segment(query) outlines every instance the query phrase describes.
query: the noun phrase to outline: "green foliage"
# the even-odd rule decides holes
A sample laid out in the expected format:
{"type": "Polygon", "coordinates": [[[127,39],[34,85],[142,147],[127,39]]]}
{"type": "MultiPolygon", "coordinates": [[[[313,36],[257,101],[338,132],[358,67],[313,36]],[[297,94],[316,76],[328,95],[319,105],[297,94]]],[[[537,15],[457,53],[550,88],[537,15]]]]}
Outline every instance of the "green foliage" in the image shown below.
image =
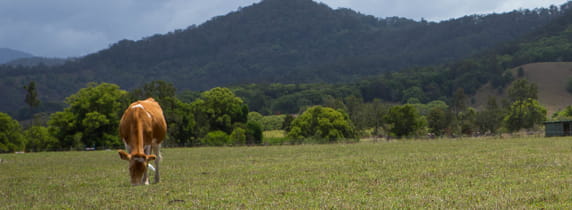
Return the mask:
{"type": "Polygon", "coordinates": [[[26,86],[24,86],[24,90],[25,89],[27,93],[26,94],[25,101],[30,107],[31,108],[35,108],[39,106],[40,105],[40,101],[38,95],[37,88],[36,90],[36,85],[34,81],[32,81],[26,86]]]}
{"type": "Polygon", "coordinates": [[[457,114],[457,121],[460,131],[461,134],[468,135],[472,135],[476,130],[475,131],[476,125],[476,119],[477,113],[475,109],[473,108],[469,108],[464,111],[457,114]]]}
{"type": "Polygon", "coordinates": [[[24,150],[25,141],[19,122],[11,118],[8,114],[0,112],[0,153],[20,151],[24,150]]]}
{"type": "Polygon", "coordinates": [[[437,136],[443,136],[449,127],[449,126],[451,122],[451,117],[447,109],[440,108],[438,107],[433,107],[429,112],[429,113],[426,118],[427,118],[428,128],[429,128],[429,132],[433,133],[437,136]]]}
{"type": "Polygon", "coordinates": [[[552,117],[552,120],[557,120],[555,121],[562,120],[572,120],[572,106],[568,106],[561,110],[558,110],[560,111],[554,113],[552,117]]]}
{"type": "Polygon", "coordinates": [[[254,145],[261,144],[262,142],[263,136],[263,132],[262,128],[260,124],[256,122],[249,121],[247,124],[246,137],[246,143],[250,145],[254,145]]]}
{"type": "Polygon", "coordinates": [[[218,130],[216,131],[212,131],[208,133],[205,137],[201,139],[201,144],[207,146],[221,146],[233,144],[230,141],[229,135],[223,131],[218,130]]]}
{"type": "Polygon", "coordinates": [[[281,129],[287,131],[285,132],[289,132],[291,130],[292,124],[292,123],[294,120],[295,119],[293,115],[286,115],[283,122],[281,129]]]}
{"type": "Polygon", "coordinates": [[[512,102],[519,101],[519,100],[523,101],[530,98],[535,100],[538,99],[538,88],[536,84],[526,81],[528,80],[522,79],[518,79],[520,80],[517,80],[509,87],[508,92],[508,96],[511,101],[512,102]]]}
{"type": "Polygon", "coordinates": [[[354,128],[348,115],[342,112],[326,107],[318,106],[314,106],[305,111],[305,112],[296,118],[292,123],[290,132],[288,132],[288,137],[299,140],[307,138],[324,139],[331,142],[342,139],[346,139],[356,138],[356,134],[354,128]]]}
{"type": "Polygon", "coordinates": [[[182,102],[175,98],[168,98],[170,106],[164,106],[163,109],[166,119],[168,126],[168,133],[169,137],[165,143],[168,145],[181,146],[191,146],[198,145],[197,139],[199,132],[197,129],[198,123],[193,112],[193,108],[191,104],[186,103],[182,102]]]}
{"type": "Polygon", "coordinates": [[[237,127],[236,127],[230,135],[229,138],[230,142],[231,142],[236,145],[243,145],[246,143],[247,135],[246,137],[246,132],[243,128],[237,127]]]}
{"type": "Polygon", "coordinates": [[[546,119],[546,109],[538,103],[538,101],[534,99],[528,98],[529,99],[515,101],[511,106],[509,111],[505,117],[504,120],[506,128],[511,132],[517,131],[521,129],[532,129],[535,125],[539,125],[543,123],[546,119]]]}
{"type": "MultiPolygon", "coordinates": [[[[565,60],[570,57],[566,29],[565,10],[538,9],[533,11],[523,10],[500,14],[467,16],[440,22],[416,21],[399,17],[379,18],[363,15],[347,9],[332,9],[322,4],[306,0],[286,1],[265,1],[253,5],[186,29],[149,37],[136,41],[124,40],[117,42],[109,48],[59,66],[24,67],[2,66],[0,70],[0,98],[21,98],[21,85],[31,80],[36,81],[38,89],[42,91],[42,101],[47,103],[46,99],[59,101],[91,81],[102,81],[118,84],[125,89],[132,89],[147,82],[149,78],[157,78],[173,83],[178,90],[204,90],[218,86],[255,83],[262,81],[281,83],[333,83],[350,82],[380,74],[407,69],[407,73],[394,74],[398,81],[386,78],[382,81],[365,81],[360,83],[362,97],[368,102],[376,98],[394,102],[408,101],[409,97],[423,94],[424,98],[416,98],[422,103],[451,96],[455,89],[464,88],[467,94],[472,94],[481,85],[491,80],[498,80],[495,84],[505,84],[500,75],[511,65],[525,61],[556,59],[565,60]],[[417,66],[438,65],[449,62],[454,62],[495,46],[516,40],[538,28],[551,34],[542,34],[526,40],[533,43],[519,43],[498,51],[487,53],[481,58],[470,59],[449,65],[413,68],[417,66]],[[547,30],[540,27],[552,22],[555,26],[547,30]],[[512,58],[518,51],[521,55],[512,58]]],[[[299,113],[301,107],[320,104],[313,101],[323,99],[308,97],[304,94],[293,96],[276,97],[272,102],[266,94],[238,94],[249,104],[251,110],[265,114],[299,113]]],[[[12,114],[25,104],[19,100],[0,100],[0,111],[9,110],[12,114]]]]}
{"type": "Polygon", "coordinates": [[[172,83],[169,83],[161,80],[157,80],[149,83],[144,84],[142,87],[135,89],[129,93],[130,102],[131,101],[143,100],[147,98],[152,97],[161,104],[163,104],[165,99],[166,100],[169,98],[174,98],[176,90],[172,83]]]}
{"type": "Polygon", "coordinates": [[[33,126],[24,131],[24,135],[27,141],[26,144],[26,151],[29,152],[52,151],[58,149],[58,140],[49,133],[49,129],[47,127],[37,126],[33,126]]]}
{"type": "Polygon", "coordinates": [[[205,121],[201,121],[201,124],[204,124],[208,126],[208,130],[218,130],[223,131],[229,134],[232,132],[234,123],[247,123],[248,108],[239,97],[236,97],[229,89],[218,87],[202,93],[200,98],[191,104],[196,107],[197,111],[201,112],[206,117],[205,121]]]}
{"type": "Polygon", "coordinates": [[[476,120],[476,125],[481,133],[486,134],[484,133],[496,134],[502,125],[504,114],[503,110],[497,103],[496,98],[492,96],[488,98],[487,105],[484,110],[477,113],[476,120]]]}
{"type": "Polygon", "coordinates": [[[50,133],[55,137],[60,140],[60,148],[71,148],[80,149],[84,146],[109,147],[115,147],[121,145],[119,138],[117,138],[117,132],[120,116],[126,104],[125,97],[127,93],[114,84],[104,83],[99,84],[95,83],[90,83],[87,87],[80,90],[66,99],[66,103],[70,106],[63,111],[52,114],[48,123],[50,126],[50,133]]]}
{"type": "Polygon", "coordinates": [[[262,126],[264,131],[274,130],[278,130],[282,128],[283,123],[286,116],[284,115],[272,115],[268,116],[264,116],[262,119],[260,123],[262,126]]]}
{"type": "Polygon", "coordinates": [[[384,116],[384,121],[392,125],[390,132],[398,137],[410,136],[415,135],[425,126],[426,122],[425,118],[422,117],[414,106],[409,104],[405,104],[407,105],[395,106],[390,109],[388,114],[384,116]]]}

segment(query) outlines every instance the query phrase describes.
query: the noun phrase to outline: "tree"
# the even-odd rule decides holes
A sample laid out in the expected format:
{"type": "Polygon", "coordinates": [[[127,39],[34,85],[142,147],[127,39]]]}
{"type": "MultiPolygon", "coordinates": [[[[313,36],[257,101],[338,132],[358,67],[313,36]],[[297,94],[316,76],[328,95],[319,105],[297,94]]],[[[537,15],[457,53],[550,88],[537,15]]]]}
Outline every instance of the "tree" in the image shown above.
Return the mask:
{"type": "Polygon", "coordinates": [[[165,99],[170,98],[175,98],[176,89],[172,83],[168,83],[164,81],[160,80],[156,80],[149,83],[144,84],[141,88],[135,89],[129,93],[129,98],[133,101],[139,100],[143,100],[152,96],[159,104],[163,104],[165,99]]]}
{"type": "Polygon", "coordinates": [[[451,120],[447,109],[437,107],[433,107],[435,108],[432,108],[427,116],[428,127],[430,132],[435,134],[436,136],[440,136],[444,135],[446,131],[450,124],[451,120]]]}
{"type": "Polygon", "coordinates": [[[377,136],[381,135],[382,133],[380,129],[381,127],[385,130],[387,129],[386,125],[384,122],[384,116],[389,112],[390,108],[390,106],[381,102],[381,100],[376,98],[372,102],[369,107],[370,112],[369,119],[369,126],[374,128],[373,133],[375,141],[376,139],[377,141],[377,136]]]}
{"type": "Polygon", "coordinates": [[[40,104],[40,100],[38,99],[38,95],[35,82],[33,81],[26,86],[24,86],[24,90],[25,88],[27,93],[26,92],[25,103],[29,105],[31,109],[37,108],[40,104]]]}
{"type": "Polygon", "coordinates": [[[250,122],[250,120],[247,124],[246,137],[246,143],[250,145],[255,145],[260,144],[262,143],[263,135],[262,127],[259,123],[255,122],[250,122]]]}
{"type": "Polygon", "coordinates": [[[458,88],[455,92],[453,96],[452,106],[451,106],[453,113],[457,114],[465,110],[467,106],[467,102],[468,98],[462,88],[458,88]]]}
{"type": "Polygon", "coordinates": [[[391,127],[390,132],[399,137],[415,135],[419,130],[423,128],[426,123],[425,119],[421,116],[413,105],[409,104],[404,104],[406,105],[396,106],[392,107],[387,115],[385,115],[384,120],[388,123],[392,124],[392,129],[391,127]]]}
{"type": "Polygon", "coordinates": [[[511,132],[517,131],[521,129],[529,129],[544,122],[546,118],[546,109],[538,103],[538,101],[534,99],[529,98],[525,100],[518,100],[514,102],[511,106],[507,115],[505,116],[504,121],[507,129],[511,132]]]}
{"type": "Polygon", "coordinates": [[[538,98],[538,89],[536,84],[527,81],[527,80],[523,79],[519,79],[512,83],[508,90],[508,96],[512,103],[519,100],[523,101],[528,99],[532,99],[537,100],[538,98]]]}
{"type": "Polygon", "coordinates": [[[0,153],[20,151],[24,149],[25,145],[25,140],[21,130],[20,124],[15,120],[11,118],[8,114],[2,113],[0,111],[0,153]]]}
{"type": "Polygon", "coordinates": [[[356,138],[355,130],[348,115],[342,112],[327,107],[315,106],[308,109],[302,114],[295,119],[292,123],[290,132],[288,132],[288,137],[298,140],[308,138],[323,139],[331,142],[347,138],[349,139],[356,138]]]}
{"type": "Polygon", "coordinates": [[[209,132],[218,130],[230,134],[238,124],[243,124],[247,122],[248,116],[248,108],[246,104],[244,104],[243,100],[236,96],[227,88],[216,87],[208,91],[206,91],[201,94],[201,98],[192,103],[192,107],[196,122],[201,122],[194,125],[199,126],[195,128],[199,138],[205,136],[203,135],[209,132]]]}
{"type": "Polygon", "coordinates": [[[26,145],[26,151],[31,152],[47,151],[51,151],[57,149],[58,142],[57,139],[50,135],[48,127],[38,126],[32,126],[24,132],[24,135],[27,140],[26,145]]]}
{"type": "Polygon", "coordinates": [[[281,127],[285,132],[289,132],[291,129],[291,125],[294,120],[295,119],[293,115],[288,114],[284,119],[283,124],[282,122],[282,127],[281,127]]]}
{"type": "Polygon", "coordinates": [[[121,142],[117,136],[119,120],[123,110],[127,105],[125,98],[127,92],[119,89],[119,85],[104,83],[99,84],[95,83],[89,83],[87,87],[81,89],[76,93],[68,97],[65,101],[69,106],[62,112],[57,112],[52,114],[48,123],[50,127],[50,133],[55,137],[61,141],[59,146],[67,148],[69,147],[79,149],[84,146],[109,147],[115,147],[121,145],[121,142]]]}
{"type": "Polygon", "coordinates": [[[497,99],[493,96],[489,96],[485,109],[477,113],[476,120],[476,124],[478,128],[481,133],[487,133],[496,134],[499,129],[502,125],[503,115],[503,111],[497,103],[497,99]]]}

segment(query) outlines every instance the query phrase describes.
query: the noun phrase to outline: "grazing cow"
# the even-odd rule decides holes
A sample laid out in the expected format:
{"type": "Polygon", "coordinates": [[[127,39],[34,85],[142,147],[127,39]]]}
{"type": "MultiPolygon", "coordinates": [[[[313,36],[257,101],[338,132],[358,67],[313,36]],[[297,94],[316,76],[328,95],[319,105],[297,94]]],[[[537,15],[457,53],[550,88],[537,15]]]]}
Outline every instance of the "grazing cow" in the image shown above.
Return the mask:
{"type": "Polygon", "coordinates": [[[159,165],[161,158],[160,149],[161,143],[165,137],[167,129],[167,125],[160,106],[152,97],[145,100],[132,103],[125,111],[120,122],[119,133],[127,151],[119,150],[119,155],[121,159],[129,161],[129,172],[132,185],[149,184],[149,180],[147,170],[148,166],[152,167],[149,162],[155,160],[155,183],[160,182],[159,165]]]}

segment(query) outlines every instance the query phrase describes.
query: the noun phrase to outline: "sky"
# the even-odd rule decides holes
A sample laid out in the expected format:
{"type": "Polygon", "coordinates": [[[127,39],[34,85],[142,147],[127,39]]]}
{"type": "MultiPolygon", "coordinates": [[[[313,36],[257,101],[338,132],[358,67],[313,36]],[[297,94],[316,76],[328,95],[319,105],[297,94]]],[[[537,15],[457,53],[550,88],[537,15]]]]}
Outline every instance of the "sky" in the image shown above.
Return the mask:
{"type": "MultiPolygon", "coordinates": [[[[224,15],[241,7],[245,7],[257,3],[261,0],[49,0],[0,0],[0,48],[9,48],[30,53],[37,56],[48,57],[74,57],[83,56],[107,48],[121,39],[137,40],[157,34],[162,34],[179,29],[184,29],[193,24],[199,25],[215,16],[224,15]]],[[[419,20],[423,18],[430,21],[438,21],[461,17],[465,15],[499,13],[511,11],[517,9],[531,9],[553,5],[561,5],[568,0],[315,0],[326,4],[333,8],[349,8],[364,14],[371,15],[382,18],[396,16],[419,20]]]]}

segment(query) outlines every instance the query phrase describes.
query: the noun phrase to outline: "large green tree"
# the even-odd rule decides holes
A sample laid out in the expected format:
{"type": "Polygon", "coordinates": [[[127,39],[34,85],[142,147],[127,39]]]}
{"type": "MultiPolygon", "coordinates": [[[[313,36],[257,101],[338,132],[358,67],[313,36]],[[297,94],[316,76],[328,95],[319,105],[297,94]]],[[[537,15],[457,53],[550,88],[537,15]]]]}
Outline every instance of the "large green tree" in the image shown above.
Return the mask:
{"type": "Polygon", "coordinates": [[[192,105],[191,110],[194,115],[196,123],[194,125],[194,129],[198,138],[202,138],[212,131],[222,131],[229,135],[232,133],[235,128],[241,127],[244,129],[248,116],[248,108],[241,98],[235,96],[233,92],[226,88],[217,87],[202,93],[200,98],[193,102],[192,105]]]}
{"type": "Polygon", "coordinates": [[[508,113],[505,117],[504,120],[506,128],[511,132],[517,131],[521,129],[530,129],[537,125],[543,123],[546,119],[546,109],[537,102],[539,101],[529,98],[525,100],[518,100],[513,103],[510,108],[508,113]]]}
{"type": "Polygon", "coordinates": [[[308,109],[294,120],[291,125],[291,129],[288,133],[288,137],[299,140],[307,138],[324,139],[330,141],[334,141],[347,138],[347,139],[356,138],[356,134],[355,129],[348,115],[343,112],[332,109],[333,108],[319,106],[315,106],[308,109]]]}
{"type": "Polygon", "coordinates": [[[421,117],[414,105],[409,104],[399,106],[395,106],[390,109],[388,114],[384,116],[384,121],[392,125],[390,131],[390,132],[399,137],[415,135],[417,132],[425,126],[426,122],[425,118],[421,117]]]}
{"type": "Polygon", "coordinates": [[[122,112],[127,105],[126,96],[127,92],[122,90],[116,84],[102,83],[89,83],[86,88],[82,88],[76,93],[68,97],[65,101],[69,106],[61,112],[57,112],[51,115],[50,121],[48,123],[50,127],[50,133],[61,141],[59,147],[66,148],[74,148],[79,149],[84,146],[109,147],[121,146],[121,142],[117,136],[117,131],[120,117],[122,112]]]}
{"type": "Polygon", "coordinates": [[[25,144],[25,140],[20,125],[17,121],[13,119],[7,114],[0,112],[0,152],[9,152],[20,151],[24,149],[25,144]]]}

